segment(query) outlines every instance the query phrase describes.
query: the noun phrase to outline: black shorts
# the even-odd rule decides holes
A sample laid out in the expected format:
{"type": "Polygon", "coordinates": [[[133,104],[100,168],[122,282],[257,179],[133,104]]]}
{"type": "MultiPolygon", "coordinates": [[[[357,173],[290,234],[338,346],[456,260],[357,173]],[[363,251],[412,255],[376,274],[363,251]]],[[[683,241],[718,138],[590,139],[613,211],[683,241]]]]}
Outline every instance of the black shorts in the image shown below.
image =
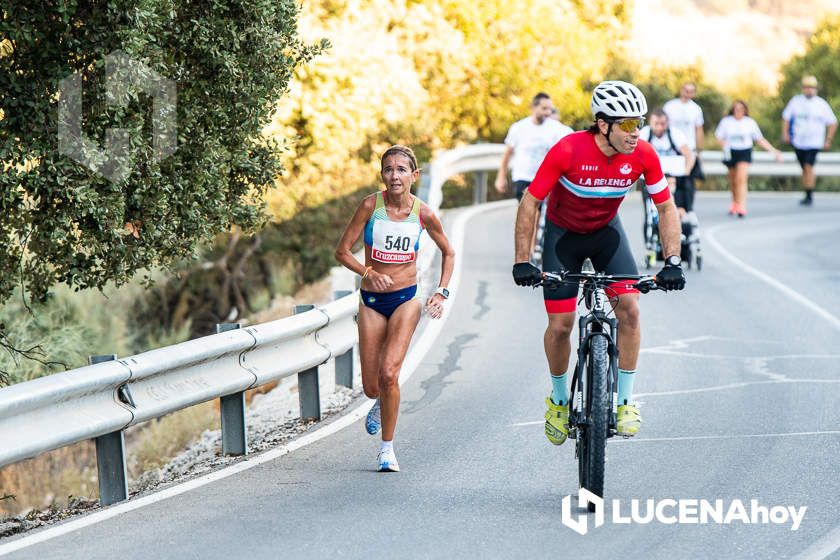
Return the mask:
{"type": "Polygon", "coordinates": [[[693,203],[695,196],[695,189],[694,178],[690,175],[686,176],[676,177],[676,184],[674,194],[674,202],[678,208],[682,208],[687,212],[693,211],[693,203]]]}
{"type": "Polygon", "coordinates": [[[513,181],[513,188],[517,201],[521,201],[525,191],[529,186],[531,182],[529,181],[513,181]]]}
{"type": "Polygon", "coordinates": [[[729,168],[733,168],[737,163],[742,162],[751,163],[752,147],[747,149],[740,150],[734,149],[730,150],[730,159],[722,161],[729,168]]]}
{"type": "Polygon", "coordinates": [[[815,163],[819,149],[795,149],[796,156],[801,168],[807,165],[813,166],[815,163]]]}
{"type": "MultiPolygon", "coordinates": [[[[585,259],[590,258],[596,270],[610,274],[638,274],[638,270],[625,232],[617,215],[608,225],[601,229],[590,233],[575,233],[559,227],[549,220],[546,221],[545,242],[542,259],[544,271],[556,272],[564,268],[572,272],[580,272],[585,259]]],[[[578,294],[578,286],[571,284],[551,289],[543,288],[546,309],[548,313],[575,312],[578,294]]],[[[607,292],[610,297],[623,293],[635,292],[635,289],[628,289],[625,282],[618,282],[607,292]]]]}

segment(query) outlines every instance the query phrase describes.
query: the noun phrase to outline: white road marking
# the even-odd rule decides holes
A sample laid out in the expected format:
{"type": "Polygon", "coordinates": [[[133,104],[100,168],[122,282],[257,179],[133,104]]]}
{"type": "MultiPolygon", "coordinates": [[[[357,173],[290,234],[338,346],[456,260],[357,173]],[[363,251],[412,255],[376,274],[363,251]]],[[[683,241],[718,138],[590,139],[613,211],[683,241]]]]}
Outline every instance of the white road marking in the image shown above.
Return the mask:
{"type": "MultiPolygon", "coordinates": [[[[831,435],[840,435],[840,430],[826,430],[824,431],[788,432],[760,434],[741,434],[719,435],[684,436],[653,438],[629,438],[615,437],[610,440],[615,443],[630,442],[653,442],[676,441],[713,440],[745,439],[775,437],[796,436],[831,435]]],[[[515,427],[543,425],[544,421],[527,422],[515,423],[511,425],[515,427]]]]}
{"type": "Polygon", "coordinates": [[[675,395],[684,395],[698,393],[702,393],[726,390],[739,388],[756,385],[790,384],[803,383],[811,383],[840,384],[840,379],[798,379],[787,378],[783,379],[776,379],[761,381],[751,381],[739,382],[722,385],[689,389],[640,393],[635,393],[634,397],[668,396],[675,395]]]}
{"type": "MultiPolygon", "coordinates": [[[[715,235],[718,231],[738,227],[731,224],[720,224],[709,229],[704,235],[708,243],[727,260],[742,270],[771,286],[795,302],[803,306],[832,325],[835,329],[840,330],[840,319],[829,312],[819,305],[783,283],[751,266],[728,251],[716,240],[715,235]]],[[[763,218],[765,219],[752,220],[751,223],[779,220],[775,218],[763,218]]]]}
{"type": "MultiPolygon", "coordinates": [[[[130,500],[108,507],[82,517],[0,545],[0,557],[7,554],[95,524],[142,507],[170,498],[276,459],[337,432],[366,416],[374,401],[369,400],[334,421],[289,443],[258,455],[247,457],[233,465],[159,491],[144,497],[130,500]]],[[[449,314],[448,308],[442,318],[430,322],[413,344],[405,361],[400,376],[401,383],[407,380],[414,372],[440,332],[449,314]]],[[[462,248],[466,222],[479,213],[492,210],[501,205],[509,204],[508,200],[468,208],[457,216],[449,237],[458,255],[462,248]]],[[[452,294],[456,294],[461,275],[462,260],[457,258],[449,287],[452,294]]]]}
{"type": "Polygon", "coordinates": [[[619,443],[628,442],[654,442],[677,441],[716,440],[748,439],[759,438],[799,436],[834,435],[840,435],[840,430],[827,430],[825,431],[791,432],[779,433],[751,434],[714,435],[650,438],[613,438],[613,442],[619,443]]]}
{"type": "Polygon", "coordinates": [[[822,560],[827,558],[840,548],[840,526],[838,526],[823,537],[794,557],[794,560],[822,560]]]}

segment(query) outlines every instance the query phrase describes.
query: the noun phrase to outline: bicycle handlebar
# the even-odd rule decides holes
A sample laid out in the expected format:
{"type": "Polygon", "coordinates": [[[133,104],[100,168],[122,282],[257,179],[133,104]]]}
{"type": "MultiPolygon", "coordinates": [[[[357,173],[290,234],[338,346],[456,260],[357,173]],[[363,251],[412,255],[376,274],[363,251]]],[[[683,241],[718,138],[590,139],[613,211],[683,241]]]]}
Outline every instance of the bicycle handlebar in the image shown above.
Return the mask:
{"type": "Polygon", "coordinates": [[[645,294],[652,290],[660,290],[664,291],[666,290],[657,284],[655,276],[616,274],[594,273],[575,273],[567,271],[559,272],[542,272],[542,281],[534,286],[546,285],[573,284],[578,284],[582,282],[592,282],[598,287],[605,287],[610,283],[628,280],[636,281],[633,287],[641,293],[645,294]]]}

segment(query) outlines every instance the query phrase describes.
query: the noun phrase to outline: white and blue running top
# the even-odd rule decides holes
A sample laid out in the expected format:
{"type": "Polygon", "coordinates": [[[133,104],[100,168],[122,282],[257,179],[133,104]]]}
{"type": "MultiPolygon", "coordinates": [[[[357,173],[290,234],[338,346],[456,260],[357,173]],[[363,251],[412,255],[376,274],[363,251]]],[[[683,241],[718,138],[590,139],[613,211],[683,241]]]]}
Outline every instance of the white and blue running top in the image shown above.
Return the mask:
{"type": "Polygon", "coordinates": [[[388,217],[384,202],[383,192],[379,192],[376,196],[376,205],[373,213],[365,226],[364,237],[365,244],[371,248],[371,259],[385,263],[403,264],[415,261],[423,226],[420,214],[421,201],[415,196],[413,206],[407,218],[401,221],[392,220],[388,217]]]}

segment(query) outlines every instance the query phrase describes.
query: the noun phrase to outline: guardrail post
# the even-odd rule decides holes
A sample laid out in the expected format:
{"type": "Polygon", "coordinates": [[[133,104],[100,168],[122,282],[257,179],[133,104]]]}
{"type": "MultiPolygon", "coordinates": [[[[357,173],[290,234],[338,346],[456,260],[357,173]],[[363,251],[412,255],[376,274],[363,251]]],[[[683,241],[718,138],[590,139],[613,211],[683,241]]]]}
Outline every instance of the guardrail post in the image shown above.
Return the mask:
{"type": "MultiPolygon", "coordinates": [[[[223,455],[247,455],[247,435],[245,411],[245,392],[242,391],[220,397],[220,406],[222,449],[223,455]]],[[[241,323],[223,323],[216,325],[216,332],[220,333],[241,328],[241,323]]]]}
{"type": "MultiPolygon", "coordinates": [[[[100,497],[100,504],[104,506],[110,505],[127,499],[128,493],[124,438],[123,431],[119,430],[95,438],[98,477],[100,497]]],[[[118,359],[114,353],[110,355],[103,355],[89,356],[89,364],[93,365],[118,359]]]]}
{"type": "MultiPolygon", "coordinates": [[[[301,419],[312,419],[321,420],[320,401],[318,371],[318,366],[316,366],[298,373],[298,386],[299,392],[300,414],[301,419]]],[[[316,307],[311,304],[304,304],[294,306],[294,314],[304,313],[316,307]]]]}
{"type": "Polygon", "coordinates": [[[488,175],[487,171],[478,171],[475,175],[475,179],[473,203],[476,204],[482,204],[487,202],[487,183],[488,175]]]}
{"type": "MultiPolygon", "coordinates": [[[[349,388],[353,388],[354,373],[353,369],[354,365],[354,350],[352,346],[347,352],[335,357],[335,384],[349,388]]],[[[348,290],[340,290],[334,292],[334,299],[339,299],[353,293],[348,290]]]]}

